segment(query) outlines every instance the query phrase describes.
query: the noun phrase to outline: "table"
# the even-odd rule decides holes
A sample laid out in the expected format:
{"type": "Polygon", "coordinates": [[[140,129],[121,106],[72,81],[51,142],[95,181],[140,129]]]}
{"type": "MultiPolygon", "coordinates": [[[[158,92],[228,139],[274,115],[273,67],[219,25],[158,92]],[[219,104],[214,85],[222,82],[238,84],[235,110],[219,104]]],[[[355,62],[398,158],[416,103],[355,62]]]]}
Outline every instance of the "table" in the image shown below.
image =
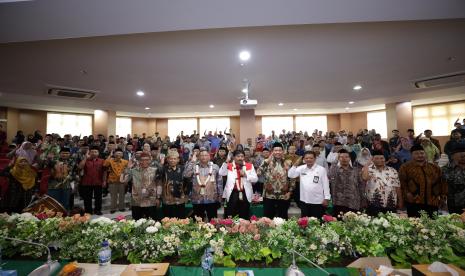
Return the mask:
{"type": "MultiPolygon", "coordinates": [[[[45,263],[47,261],[43,261],[21,260],[3,260],[5,264],[3,267],[4,270],[17,270],[19,276],[27,275],[35,269],[45,263]]],[[[60,261],[60,268],[57,272],[51,275],[58,275],[58,273],[62,268],[62,267],[68,263],[67,261],[60,261]]]]}
{"type": "MultiPolygon", "coordinates": [[[[213,276],[221,276],[228,275],[224,273],[230,271],[232,272],[240,270],[252,270],[255,276],[284,276],[286,272],[287,268],[229,268],[219,267],[213,269],[213,276]]],[[[190,267],[170,266],[169,271],[169,276],[193,276],[202,275],[202,269],[199,267],[190,267]]],[[[345,268],[327,268],[328,272],[333,273],[339,276],[348,276],[352,275],[349,269],[345,268]]],[[[315,268],[300,268],[305,275],[320,276],[326,276],[327,274],[315,268]]],[[[354,274],[358,276],[358,273],[354,274]]]]}

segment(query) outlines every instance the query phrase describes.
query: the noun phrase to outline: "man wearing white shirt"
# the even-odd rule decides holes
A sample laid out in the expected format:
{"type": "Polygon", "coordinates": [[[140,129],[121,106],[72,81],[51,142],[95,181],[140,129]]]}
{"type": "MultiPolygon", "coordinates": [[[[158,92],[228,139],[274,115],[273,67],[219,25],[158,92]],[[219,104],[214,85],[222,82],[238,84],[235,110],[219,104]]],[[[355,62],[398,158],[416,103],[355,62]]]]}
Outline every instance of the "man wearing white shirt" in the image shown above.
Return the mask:
{"type": "Polygon", "coordinates": [[[250,219],[250,203],[252,199],[253,190],[252,183],[257,182],[258,178],[253,165],[244,161],[244,151],[240,150],[236,150],[233,154],[233,162],[229,163],[229,155],[227,162],[224,162],[218,173],[223,176],[227,176],[227,180],[224,189],[223,196],[227,201],[227,206],[225,212],[225,216],[229,216],[233,217],[238,216],[243,219],[250,219]]]}
{"type": "Polygon", "coordinates": [[[301,163],[299,159],[288,172],[288,177],[293,178],[300,177],[300,200],[302,201],[301,210],[301,217],[315,217],[319,219],[324,215],[326,208],[331,197],[330,196],[329,181],[327,176],[327,172],[325,168],[315,163],[315,152],[307,151],[304,155],[304,160],[305,164],[297,167],[297,163],[301,163]]]}

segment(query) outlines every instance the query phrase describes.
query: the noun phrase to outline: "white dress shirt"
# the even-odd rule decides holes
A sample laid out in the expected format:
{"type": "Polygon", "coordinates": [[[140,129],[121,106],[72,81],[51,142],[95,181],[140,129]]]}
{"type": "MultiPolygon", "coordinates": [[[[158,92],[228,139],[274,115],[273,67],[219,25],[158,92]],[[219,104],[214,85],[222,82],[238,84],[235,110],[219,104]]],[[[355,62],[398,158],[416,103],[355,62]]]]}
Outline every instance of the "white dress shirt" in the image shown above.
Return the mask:
{"type": "Polygon", "coordinates": [[[310,204],[322,204],[324,199],[330,200],[331,197],[330,194],[329,182],[326,169],[318,164],[315,164],[310,168],[305,164],[298,167],[293,166],[288,172],[288,177],[293,178],[300,177],[300,200],[305,203],[310,204]]]}

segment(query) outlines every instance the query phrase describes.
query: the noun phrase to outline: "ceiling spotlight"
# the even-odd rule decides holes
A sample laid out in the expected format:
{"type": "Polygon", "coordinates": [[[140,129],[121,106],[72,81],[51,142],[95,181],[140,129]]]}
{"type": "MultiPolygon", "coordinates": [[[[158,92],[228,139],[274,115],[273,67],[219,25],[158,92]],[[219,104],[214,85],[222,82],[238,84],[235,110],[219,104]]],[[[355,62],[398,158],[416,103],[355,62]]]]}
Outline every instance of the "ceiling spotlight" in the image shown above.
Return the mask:
{"type": "Polygon", "coordinates": [[[292,110],[296,111],[299,109],[295,108],[292,110]]]}
{"type": "Polygon", "coordinates": [[[285,104],[281,103],[278,103],[278,106],[283,106],[285,104]]]}
{"type": "Polygon", "coordinates": [[[349,101],[348,104],[352,105],[352,104],[356,103],[353,101],[349,101]]]}
{"type": "Polygon", "coordinates": [[[361,90],[362,88],[362,86],[360,85],[355,85],[353,88],[353,90],[361,90]]]}
{"type": "Polygon", "coordinates": [[[243,88],[242,91],[244,93],[248,93],[248,88],[243,88]]]}
{"type": "Polygon", "coordinates": [[[345,107],[345,110],[349,110],[350,108],[349,107],[345,107]]]}
{"type": "Polygon", "coordinates": [[[212,108],[216,107],[212,104],[208,106],[210,107],[208,108],[212,108]]]}
{"type": "Polygon", "coordinates": [[[143,96],[146,94],[141,90],[140,90],[135,93],[139,96],[143,96]]]}
{"type": "Polygon", "coordinates": [[[145,107],[145,110],[150,110],[150,107],[145,107]]]}
{"type": "Polygon", "coordinates": [[[241,51],[239,54],[239,56],[240,60],[244,62],[249,60],[251,56],[250,52],[248,51],[241,51]]]}

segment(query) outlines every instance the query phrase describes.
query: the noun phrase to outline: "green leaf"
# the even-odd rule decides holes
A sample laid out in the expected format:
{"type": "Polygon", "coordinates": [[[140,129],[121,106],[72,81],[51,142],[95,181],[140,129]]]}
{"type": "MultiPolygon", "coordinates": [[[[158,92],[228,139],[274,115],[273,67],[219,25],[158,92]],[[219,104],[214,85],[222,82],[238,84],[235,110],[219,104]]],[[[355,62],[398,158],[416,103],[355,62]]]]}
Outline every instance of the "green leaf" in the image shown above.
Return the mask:
{"type": "Polygon", "coordinates": [[[272,252],[269,247],[265,247],[261,249],[260,250],[261,255],[266,257],[267,256],[271,254],[272,252]]]}
{"type": "Polygon", "coordinates": [[[273,258],[276,259],[281,257],[281,252],[276,250],[272,250],[271,253],[273,258]]]}
{"type": "Polygon", "coordinates": [[[223,265],[226,267],[235,267],[236,265],[234,261],[232,259],[230,255],[226,256],[224,256],[223,261],[223,265]]]}

